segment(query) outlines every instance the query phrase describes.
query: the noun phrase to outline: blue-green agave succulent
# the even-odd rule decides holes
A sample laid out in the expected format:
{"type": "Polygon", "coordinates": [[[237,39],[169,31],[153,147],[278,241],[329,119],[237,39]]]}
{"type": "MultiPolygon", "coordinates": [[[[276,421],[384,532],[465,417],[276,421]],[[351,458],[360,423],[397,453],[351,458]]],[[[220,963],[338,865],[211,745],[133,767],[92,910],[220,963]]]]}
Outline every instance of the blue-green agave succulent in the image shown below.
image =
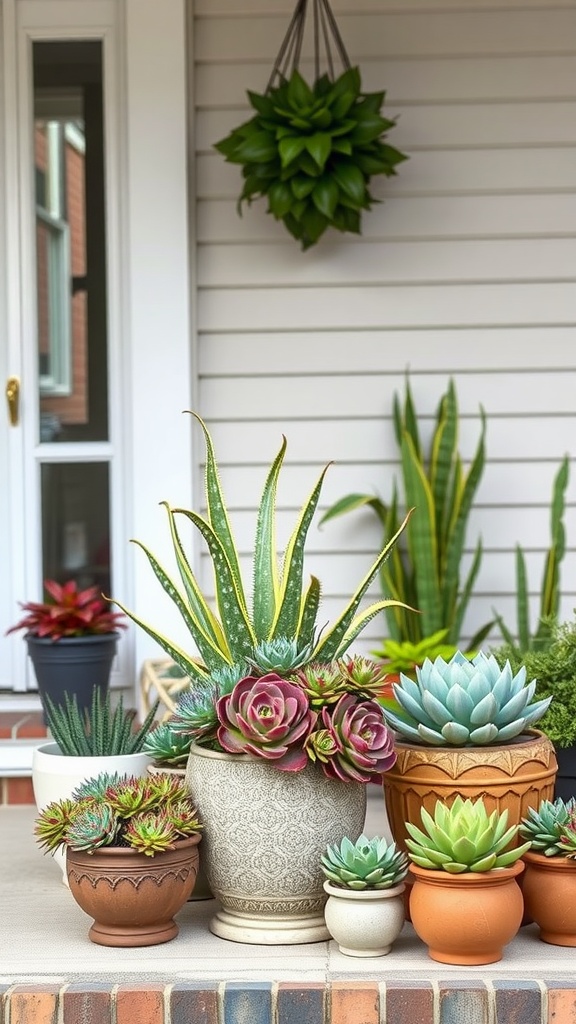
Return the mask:
{"type": "Polygon", "coordinates": [[[552,697],[532,703],[537,681],[526,684],[526,670],[522,666],[515,676],[508,661],[501,669],[495,658],[481,652],[470,660],[459,651],[447,662],[439,656],[433,662],[428,659],[416,671],[416,682],[401,673],[399,684],[392,685],[399,708],[392,710],[387,707],[383,710],[388,724],[408,742],[437,746],[475,746],[507,743],[524,732],[546,712],[552,697]]]}
{"type": "Polygon", "coordinates": [[[195,658],[195,652],[183,649],[116,601],[125,613],[154,639],[194,683],[205,681],[222,669],[254,660],[271,649],[261,646],[281,639],[293,643],[298,653],[306,651],[307,660],[327,662],[342,656],[371,619],[383,610],[400,602],[388,599],[380,600],[359,612],[359,606],[371,583],[376,577],[410,518],[410,512],[383,548],[334,623],[321,632],[316,624],[320,600],[320,581],[313,575],[306,585],[303,576],[306,537],[317,507],[327,466],[323,469],[315,486],[302,508],[280,566],[277,559],[275,502],[279,475],[286,451],[285,437],[267,476],[258,510],[252,574],[255,585],[251,609],[242,579],[239,556],[220,483],[212,439],[204,422],[193,412],[203,431],[206,449],[205,480],[207,513],[205,517],[192,510],[172,507],[164,501],[181,586],[174,582],[149,549],[139,541],[134,541],[144,552],[158,580],[179,611],[201,658],[202,665],[195,658]],[[178,522],[191,523],[204,539],[212,561],[215,584],[215,612],[205,598],[185,552],[178,530],[178,522]]]}
{"type": "Polygon", "coordinates": [[[329,881],[340,887],[359,891],[369,889],[384,889],[393,887],[401,883],[406,876],[408,868],[408,859],[405,853],[397,849],[395,843],[388,844],[384,838],[379,837],[367,838],[363,833],[355,843],[347,837],[343,838],[340,844],[328,845],[325,853],[321,858],[322,871],[329,881]]]}

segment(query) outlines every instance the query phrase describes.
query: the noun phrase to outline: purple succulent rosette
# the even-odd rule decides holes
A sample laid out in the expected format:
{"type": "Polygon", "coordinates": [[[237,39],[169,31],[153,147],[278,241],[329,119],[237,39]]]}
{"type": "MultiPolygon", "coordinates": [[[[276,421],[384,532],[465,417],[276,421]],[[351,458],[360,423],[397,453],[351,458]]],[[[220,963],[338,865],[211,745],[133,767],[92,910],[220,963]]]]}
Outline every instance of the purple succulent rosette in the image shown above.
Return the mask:
{"type": "Polygon", "coordinates": [[[387,728],[380,706],[372,700],[358,700],[355,696],[348,694],[341,697],[334,706],[322,708],[320,717],[321,727],[310,736],[308,742],[308,753],[311,758],[320,762],[324,772],[329,778],[366,783],[374,780],[375,776],[381,775],[394,765],[396,757],[392,732],[387,728]]]}
{"type": "Polygon", "coordinates": [[[218,701],[216,707],[220,725],[217,732],[218,741],[225,752],[238,754],[249,753],[274,762],[276,768],[286,771],[301,771],[309,761],[305,748],[305,744],[317,721],[317,714],[310,709],[307,697],[301,688],[273,673],[260,677],[247,676],[235,685],[231,694],[223,696],[218,701]]]}

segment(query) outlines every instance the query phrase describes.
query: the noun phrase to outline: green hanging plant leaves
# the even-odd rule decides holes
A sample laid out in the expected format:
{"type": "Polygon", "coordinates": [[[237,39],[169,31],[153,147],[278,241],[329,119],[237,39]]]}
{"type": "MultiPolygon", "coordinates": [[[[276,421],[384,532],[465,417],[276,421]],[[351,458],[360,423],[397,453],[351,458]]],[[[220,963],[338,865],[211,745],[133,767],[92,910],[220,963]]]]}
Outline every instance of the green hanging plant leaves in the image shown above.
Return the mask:
{"type": "Polygon", "coordinates": [[[395,166],[408,157],[385,142],[386,134],[396,122],[382,117],[380,112],[385,92],[362,93],[359,68],[346,69],[334,82],[324,73],[311,87],[297,70],[263,95],[248,91],[248,99],[256,114],[214,145],[228,162],[240,165],[245,180],[238,204],[240,214],[243,203],[267,196],[269,213],[284,224],[291,235],[306,249],[315,244],[330,226],[341,232],[361,233],[361,211],[369,210],[373,201],[368,188],[371,177],[377,174],[396,175],[395,166]]]}

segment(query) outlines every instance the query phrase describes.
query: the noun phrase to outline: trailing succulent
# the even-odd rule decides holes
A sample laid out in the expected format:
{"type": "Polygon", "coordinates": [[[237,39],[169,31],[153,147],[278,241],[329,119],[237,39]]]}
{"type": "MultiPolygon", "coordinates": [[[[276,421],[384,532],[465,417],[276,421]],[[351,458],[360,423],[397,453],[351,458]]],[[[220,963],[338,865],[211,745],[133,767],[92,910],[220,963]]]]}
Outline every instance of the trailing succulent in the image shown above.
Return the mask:
{"type": "Polygon", "coordinates": [[[328,845],[325,853],[321,858],[321,868],[328,881],[339,887],[358,891],[387,889],[398,885],[405,879],[408,869],[408,858],[404,852],[397,850],[395,843],[387,844],[384,838],[379,837],[367,838],[363,833],[355,843],[347,837],[343,838],[340,844],[328,845]]]}
{"type": "Polygon", "coordinates": [[[420,813],[424,831],[408,821],[406,826],[411,838],[406,839],[409,859],[418,866],[432,870],[443,870],[452,874],[468,872],[483,872],[512,865],[531,847],[529,842],[509,850],[505,849],[518,833],[518,825],[506,829],[509,811],[504,811],[500,814],[495,810],[488,816],[482,797],[474,802],[458,795],[450,807],[437,800],[433,818],[423,806],[420,813]]]}
{"type": "Polygon", "coordinates": [[[172,579],[156,558],[140,541],[134,541],[144,552],[160,584],[179,611],[202,660],[177,645],[116,601],[126,614],[156,641],[190,679],[192,689],[214,683],[223,696],[239,678],[250,673],[250,664],[261,664],[259,671],[268,672],[278,652],[283,659],[275,670],[286,674],[311,661],[329,662],[342,657],[370,620],[394,601],[383,599],[358,612],[360,603],[410,518],[410,512],[385,545],[333,625],[320,633],[316,623],[320,601],[320,581],[313,575],[306,586],[303,577],[306,538],[320,498],[327,465],[302,508],[286,549],[282,566],[277,565],[275,500],[278,481],[286,450],[285,438],[269,471],[258,509],[251,578],[257,582],[250,608],[240,569],[240,559],[222,492],[212,440],[206,425],[194,414],[203,431],[206,448],[205,479],[207,511],[206,516],[164,502],[181,586],[172,579]],[[214,570],[216,613],[203,595],[180,538],[178,522],[192,523],[206,542],[214,570]]]}
{"type": "Polygon", "coordinates": [[[77,696],[64,693],[64,705],[55,704],[47,695],[45,699],[47,725],[62,754],[69,756],[91,756],[122,755],[142,752],[158,707],[156,702],[138,729],[134,729],[135,709],[124,709],[122,696],[114,709],[109,691],[104,697],[96,686],[93,691],[90,710],[83,713],[78,707],[77,696]]]}
{"type": "Polygon", "coordinates": [[[43,809],[36,821],[35,836],[41,847],[50,852],[66,847],[91,853],[105,846],[130,847],[151,857],[168,849],[173,849],[179,839],[196,834],[202,828],[194,806],[185,787],[178,778],[163,774],[141,778],[103,773],[81,784],[69,798],[53,802],[43,809]]]}
{"type": "Polygon", "coordinates": [[[543,801],[538,809],[530,808],[528,814],[521,822],[519,828],[519,834],[530,842],[531,849],[548,857],[557,856],[563,856],[576,859],[576,798],[565,802],[562,798],[558,798],[554,801],[543,801]]]}
{"type": "Polygon", "coordinates": [[[363,93],[359,68],[345,70],[334,82],[325,73],[310,87],[296,68],[276,87],[270,87],[264,95],[248,91],[247,96],[256,114],[214,146],[229,162],[241,165],[244,182],[238,205],[260,197],[267,197],[269,213],[283,223],[304,250],[315,244],[329,226],[343,232],[360,233],[361,211],[370,209],[374,200],[368,188],[372,175],[394,175],[396,165],[408,157],[384,142],[386,132],[395,126],[395,121],[384,118],[380,114],[385,92],[363,93]]]}
{"type": "Polygon", "coordinates": [[[470,660],[458,651],[448,662],[439,656],[434,662],[427,659],[422,666],[416,668],[416,681],[401,674],[399,683],[392,686],[399,707],[397,711],[386,707],[384,711],[388,724],[409,742],[438,746],[486,745],[507,743],[523,733],[546,712],[552,697],[531,703],[536,687],[536,680],[526,686],[526,670],[522,666],[514,676],[508,661],[502,668],[493,656],[488,656],[481,652],[470,660]]]}

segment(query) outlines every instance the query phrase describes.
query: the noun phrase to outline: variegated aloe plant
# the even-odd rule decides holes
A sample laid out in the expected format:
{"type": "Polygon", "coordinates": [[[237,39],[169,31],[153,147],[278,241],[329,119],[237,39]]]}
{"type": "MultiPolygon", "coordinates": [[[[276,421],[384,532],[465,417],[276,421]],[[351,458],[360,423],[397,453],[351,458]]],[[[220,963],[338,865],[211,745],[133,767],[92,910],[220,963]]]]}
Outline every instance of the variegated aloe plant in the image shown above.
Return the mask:
{"type": "Polygon", "coordinates": [[[176,560],[181,579],[181,587],[173,581],[151,551],[139,541],[134,541],[145,553],[158,580],[182,616],[200,657],[199,663],[196,651],[185,651],[117,601],[125,613],[154,639],[191,679],[206,682],[210,676],[222,682],[227,691],[240,675],[230,672],[230,668],[249,668],[267,650],[274,652],[275,645],[289,640],[298,667],[309,661],[326,662],[342,657],[372,617],[398,601],[384,598],[359,611],[363,597],[393,548],[409,519],[409,513],[383,548],[336,621],[320,634],[316,625],[321,589],[319,580],[313,575],[306,586],[304,579],[304,557],[306,538],[317,507],[327,466],[323,469],[315,486],[302,508],[285,553],[282,566],[278,564],[276,545],[276,496],[278,480],[286,450],[285,437],[267,476],[258,511],[252,572],[254,591],[251,609],[242,578],[239,557],[222,491],[212,439],[202,419],[193,413],[203,431],[206,447],[205,480],[207,513],[204,517],[194,511],[172,507],[164,501],[176,560]],[[178,520],[189,520],[204,538],[212,560],[215,584],[215,611],[205,598],[185,552],[178,530],[178,520]]]}

